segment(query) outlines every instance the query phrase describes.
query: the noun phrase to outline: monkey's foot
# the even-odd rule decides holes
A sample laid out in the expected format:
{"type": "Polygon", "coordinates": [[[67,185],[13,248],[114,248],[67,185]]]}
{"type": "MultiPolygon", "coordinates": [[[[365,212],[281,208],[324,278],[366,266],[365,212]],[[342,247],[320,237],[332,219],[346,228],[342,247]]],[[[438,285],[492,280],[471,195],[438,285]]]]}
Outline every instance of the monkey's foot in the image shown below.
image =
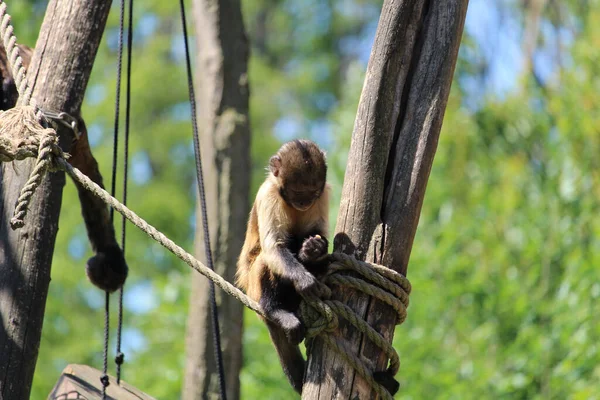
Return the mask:
{"type": "Polygon", "coordinates": [[[387,371],[378,371],[373,373],[374,380],[386,388],[390,393],[393,397],[399,389],[399,382],[387,371]]]}
{"type": "Polygon", "coordinates": [[[276,323],[281,329],[284,332],[287,339],[291,344],[296,345],[302,342],[305,336],[305,329],[304,325],[294,313],[286,310],[279,309],[269,313],[268,317],[271,321],[276,323]]]}
{"type": "Polygon", "coordinates": [[[300,344],[304,340],[306,332],[304,325],[300,321],[296,319],[296,323],[290,326],[284,326],[283,328],[287,338],[291,344],[296,345],[300,344]]]}

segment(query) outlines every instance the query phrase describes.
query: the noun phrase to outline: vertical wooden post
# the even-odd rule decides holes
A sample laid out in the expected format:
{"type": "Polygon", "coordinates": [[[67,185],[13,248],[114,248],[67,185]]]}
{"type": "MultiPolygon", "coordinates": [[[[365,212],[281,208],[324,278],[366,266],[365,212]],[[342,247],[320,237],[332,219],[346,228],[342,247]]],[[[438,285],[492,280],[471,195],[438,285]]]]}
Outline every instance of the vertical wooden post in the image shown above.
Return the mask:
{"type": "MultiPolygon", "coordinates": [[[[249,98],[247,68],[249,48],[241,12],[240,0],[194,0],[194,28],[196,32],[198,69],[196,77],[199,106],[200,136],[209,224],[215,271],[229,281],[233,283],[237,259],[242,248],[249,209],[250,167],[250,131],[248,115],[248,104],[249,98]]],[[[219,392],[218,377],[213,345],[210,312],[209,280],[199,274],[193,272],[186,345],[186,368],[184,381],[183,400],[217,397],[219,392]]],[[[242,337],[243,307],[239,301],[217,289],[217,297],[226,383],[227,399],[238,400],[240,390],[239,375],[242,364],[242,337]]],[[[197,207],[196,255],[201,260],[205,260],[201,213],[197,207]]]]}
{"type": "MultiPolygon", "coordinates": [[[[353,253],[360,259],[383,264],[406,275],[408,262],[429,175],[438,140],[455,66],[469,0],[385,0],[356,117],[334,241],[334,251],[353,253]]],[[[302,398],[307,399],[372,399],[378,397],[367,383],[340,357],[317,338],[310,353],[302,398]]],[[[334,292],[334,298],[344,302],[364,318],[391,343],[397,316],[390,307],[352,290],[341,289],[334,292]]],[[[374,371],[384,371],[388,361],[383,353],[348,324],[341,324],[337,336],[374,371]]]]}
{"type": "MultiPolygon", "coordinates": [[[[28,399],[37,359],[46,300],[50,278],[50,269],[58,225],[58,221],[65,178],[63,172],[51,173],[46,177],[34,196],[23,228],[13,231],[9,223],[21,188],[31,172],[33,160],[2,164],[0,175],[0,320],[0,396],[3,400],[28,399]]],[[[111,0],[50,0],[28,72],[28,78],[38,105],[44,109],[78,115],[94,60],[111,4],[111,0]]],[[[60,130],[61,143],[68,152],[72,139],[72,132],[60,130]]]]}

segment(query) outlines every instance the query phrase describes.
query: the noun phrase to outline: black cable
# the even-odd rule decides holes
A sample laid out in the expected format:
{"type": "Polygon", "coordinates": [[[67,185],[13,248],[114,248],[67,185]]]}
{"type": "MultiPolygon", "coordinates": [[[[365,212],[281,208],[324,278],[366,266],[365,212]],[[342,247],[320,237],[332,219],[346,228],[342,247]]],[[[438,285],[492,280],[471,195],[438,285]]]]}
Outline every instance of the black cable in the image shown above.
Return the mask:
{"type": "Polygon", "coordinates": [[[109,315],[110,295],[108,291],[105,294],[105,310],[104,333],[104,342],[103,365],[103,373],[100,378],[102,385],[102,399],[106,400],[106,389],[109,385],[109,379],[107,374],[108,366],[108,355],[109,333],[109,315]]]}
{"type": "MultiPolygon", "coordinates": [[[[124,158],[123,165],[124,172],[123,181],[123,205],[127,204],[129,146],[130,120],[131,90],[131,75],[132,53],[133,19],[133,0],[129,0],[128,21],[127,50],[126,93],[125,116],[124,158]]],[[[124,354],[121,350],[123,317],[123,302],[124,286],[121,286],[119,293],[118,320],[117,339],[117,344],[115,362],[117,366],[116,371],[117,384],[120,384],[121,376],[121,367],[124,361],[124,354]]],[[[126,218],[122,215],[122,226],[121,245],[123,253],[125,256],[126,244],[126,218]]]]}
{"type": "MultiPolygon", "coordinates": [[[[120,99],[122,66],[123,43],[124,29],[124,22],[125,0],[120,0],[120,23],[119,28],[118,51],[116,85],[115,108],[114,128],[113,137],[113,158],[112,171],[111,194],[115,198],[116,190],[117,160],[118,158],[118,142],[120,99]]],[[[111,206],[110,214],[111,222],[114,220],[114,210],[111,206]]]]}
{"type": "MultiPolygon", "coordinates": [[[[115,102],[115,115],[114,122],[113,145],[112,182],[111,180],[111,195],[115,198],[116,190],[117,162],[118,156],[118,140],[119,120],[120,98],[123,44],[124,22],[125,0],[121,0],[120,5],[120,16],[117,65],[116,93],[115,102]]],[[[100,379],[103,385],[102,399],[106,399],[106,388],[109,383],[107,372],[108,370],[108,356],[109,334],[109,323],[110,313],[109,304],[110,294],[107,290],[106,294],[105,313],[104,342],[104,357],[103,374],[100,379]]],[[[110,213],[111,223],[114,221],[114,209],[111,207],[110,213]]]]}
{"type": "MultiPolygon", "coordinates": [[[[205,191],[202,168],[197,121],[196,116],[196,106],[190,55],[187,30],[184,0],[180,0],[181,16],[185,49],[187,77],[188,83],[191,112],[195,158],[199,195],[203,225],[205,254],[208,268],[214,270],[208,225],[206,206],[205,191]]],[[[221,346],[219,322],[214,282],[210,281],[210,298],[215,357],[219,376],[220,395],[222,400],[226,400],[226,391],[225,376],[221,346]]]]}

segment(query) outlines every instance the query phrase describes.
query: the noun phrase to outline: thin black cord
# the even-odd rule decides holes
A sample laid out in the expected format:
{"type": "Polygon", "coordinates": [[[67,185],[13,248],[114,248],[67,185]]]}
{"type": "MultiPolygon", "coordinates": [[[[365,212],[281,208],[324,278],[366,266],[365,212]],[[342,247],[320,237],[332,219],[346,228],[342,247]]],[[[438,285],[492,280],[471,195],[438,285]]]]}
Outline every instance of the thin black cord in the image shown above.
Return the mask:
{"type": "MultiPolygon", "coordinates": [[[[118,158],[118,141],[119,123],[120,97],[121,85],[122,63],[123,48],[124,24],[125,0],[120,0],[120,20],[119,31],[118,50],[117,69],[116,86],[115,111],[113,141],[113,158],[112,171],[111,194],[115,198],[116,190],[117,162],[118,158]]],[[[111,223],[114,219],[114,210],[112,207],[110,211],[111,223]]]]}
{"type": "MultiPolygon", "coordinates": [[[[117,71],[114,128],[113,141],[113,157],[112,170],[111,195],[114,197],[116,193],[117,161],[118,157],[118,141],[119,119],[120,97],[122,62],[123,44],[124,22],[125,0],[121,0],[120,5],[120,18],[118,48],[117,71]]],[[[105,336],[104,347],[104,357],[103,374],[101,378],[103,389],[102,398],[106,400],[106,388],[109,383],[107,372],[108,370],[108,356],[109,334],[109,322],[110,314],[109,303],[110,293],[106,291],[105,317],[104,338],[105,336]]],[[[111,224],[114,220],[114,209],[112,207],[110,212],[111,224]]]]}
{"type": "Polygon", "coordinates": [[[107,374],[108,366],[108,354],[109,332],[109,315],[110,295],[108,291],[105,294],[105,310],[104,333],[104,342],[103,365],[103,373],[100,378],[102,385],[102,399],[105,400],[106,398],[106,389],[109,385],[109,379],[107,374]]]}
{"type": "MultiPolygon", "coordinates": [[[[126,85],[125,126],[124,149],[124,158],[123,196],[123,204],[127,205],[129,144],[130,122],[131,88],[132,42],[133,16],[133,0],[129,0],[128,28],[127,43],[127,69],[126,74],[127,78],[126,85]]],[[[121,367],[124,361],[124,354],[121,350],[123,317],[123,302],[124,286],[121,286],[119,293],[118,320],[116,358],[115,356],[117,384],[120,384],[121,376],[121,367]]],[[[126,219],[122,215],[122,228],[121,243],[123,254],[125,254],[126,246],[126,219]]]]}
{"type": "MultiPolygon", "coordinates": [[[[187,74],[191,112],[195,158],[202,218],[204,234],[204,243],[207,265],[212,271],[214,268],[210,240],[206,207],[205,191],[202,168],[196,112],[196,106],[190,55],[185,11],[184,0],[180,0],[181,16],[185,49],[187,74]]],[[[219,322],[214,283],[210,280],[211,317],[212,321],[215,357],[219,376],[220,395],[222,400],[226,400],[226,388],[224,367],[221,346],[219,322]]]]}

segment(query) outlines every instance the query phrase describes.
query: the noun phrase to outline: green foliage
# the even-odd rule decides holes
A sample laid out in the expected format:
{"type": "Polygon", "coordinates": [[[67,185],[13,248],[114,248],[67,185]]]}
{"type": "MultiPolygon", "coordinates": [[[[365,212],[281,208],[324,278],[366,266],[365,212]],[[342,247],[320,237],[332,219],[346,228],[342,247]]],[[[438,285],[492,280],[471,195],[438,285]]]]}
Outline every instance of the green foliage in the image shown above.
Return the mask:
{"type": "MultiPolygon", "coordinates": [[[[600,10],[596,3],[567,1],[559,13],[553,8],[542,15],[541,48],[553,39],[551,27],[565,36],[560,62],[537,61],[534,66],[551,66],[542,78],[525,73],[512,90],[501,95],[481,88],[490,69],[485,42],[467,30],[413,249],[409,270],[414,289],[407,322],[396,330],[395,344],[403,362],[398,376],[402,386],[397,398],[474,399],[587,399],[596,398],[600,372],[600,293],[599,252],[600,170],[597,156],[600,152],[598,84],[600,10]]],[[[249,72],[251,100],[253,191],[264,177],[264,166],[281,141],[300,136],[313,138],[329,150],[330,181],[333,187],[331,227],[335,224],[348,149],[369,50],[381,3],[367,0],[293,2],[273,0],[249,0],[242,4],[252,47],[249,72]]],[[[128,205],[186,249],[192,249],[195,188],[190,124],[177,2],[154,1],[136,2],[134,49],[130,192],[128,205]]],[[[130,276],[125,297],[125,380],[158,398],[177,398],[181,390],[190,270],[139,231],[129,227],[127,248],[130,276]]],[[[32,398],[45,398],[66,363],[86,363],[101,369],[104,296],[84,278],[84,261],[91,255],[74,187],[70,182],[65,189],[42,340],[32,398]]],[[[87,91],[83,112],[107,187],[110,183],[118,10],[114,6],[87,91]]],[[[242,398],[281,399],[293,396],[262,323],[249,311],[245,315],[242,398]]],[[[20,42],[32,45],[42,17],[45,1],[10,2],[9,7],[20,42]]],[[[525,12],[514,2],[487,2],[484,10],[506,3],[520,25],[525,12]]],[[[116,315],[113,311],[111,335],[114,340],[116,315]]],[[[115,295],[110,306],[116,312],[115,295]]]]}

